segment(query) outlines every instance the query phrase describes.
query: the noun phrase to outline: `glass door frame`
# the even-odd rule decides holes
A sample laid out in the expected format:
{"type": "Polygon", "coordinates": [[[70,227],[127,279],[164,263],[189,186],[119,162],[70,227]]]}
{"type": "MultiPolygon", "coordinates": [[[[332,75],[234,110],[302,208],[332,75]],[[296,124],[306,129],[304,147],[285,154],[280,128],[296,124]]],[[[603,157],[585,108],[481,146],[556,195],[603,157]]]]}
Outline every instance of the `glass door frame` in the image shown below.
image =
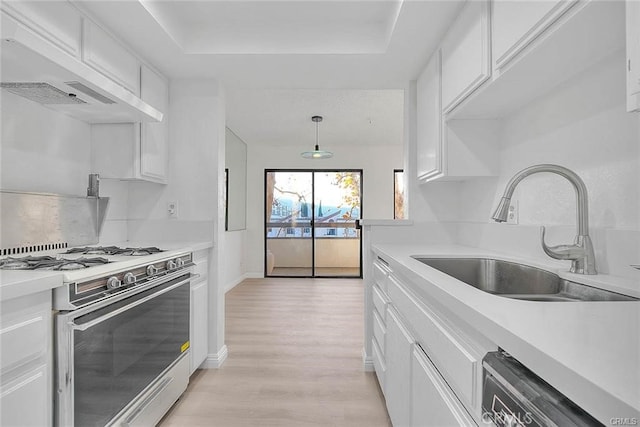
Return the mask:
{"type": "Polygon", "coordinates": [[[263,207],[263,274],[265,278],[334,278],[341,279],[350,278],[354,279],[363,278],[363,241],[362,234],[359,235],[359,275],[316,275],[315,220],[316,215],[315,196],[315,173],[331,173],[352,172],[360,174],[360,183],[359,190],[360,198],[359,219],[356,220],[356,229],[360,229],[359,225],[359,221],[363,216],[363,188],[364,176],[363,169],[351,168],[333,168],[311,169],[306,168],[302,169],[292,168],[265,168],[263,178],[263,196],[264,200],[263,207]],[[268,241],[267,234],[269,219],[267,216],[267,177],[269,173],[279,173],[277,172],[290,173],[311,173],[311,180],[312,184],[311,193],[311,209],[312,215],[310,224],[312,245],[311,250],[311,275],[268,275],[267,258],[268,241]]]}

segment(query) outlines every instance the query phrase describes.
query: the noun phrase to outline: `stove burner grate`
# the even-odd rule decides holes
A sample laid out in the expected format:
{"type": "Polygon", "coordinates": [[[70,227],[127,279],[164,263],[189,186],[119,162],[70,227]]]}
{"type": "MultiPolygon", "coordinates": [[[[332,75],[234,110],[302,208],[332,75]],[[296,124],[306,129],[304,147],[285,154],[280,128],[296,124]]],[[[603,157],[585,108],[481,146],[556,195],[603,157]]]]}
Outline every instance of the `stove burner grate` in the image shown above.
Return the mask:
{"type": "Polygon", "coordinates": [[[0,269],[9,270],[76,270],[109,263],[108,259],[97,257],[93,258],[65,259],[60,259],[49,256],[42,256],[38,257],[29,256],[20,258],[8,257],[0,260],[0,269]]]}
{"type": "Polygon", "coordinates": [[[97,247],[85,247],[71,248],[64,253],[69,254],[84,254],[107,255],[139,256],[154,254],[160,252],[164,251],[156,247],[130,248],[122,248],[115,246],[107,246],[105,247],[99,246],[97,247]]]}

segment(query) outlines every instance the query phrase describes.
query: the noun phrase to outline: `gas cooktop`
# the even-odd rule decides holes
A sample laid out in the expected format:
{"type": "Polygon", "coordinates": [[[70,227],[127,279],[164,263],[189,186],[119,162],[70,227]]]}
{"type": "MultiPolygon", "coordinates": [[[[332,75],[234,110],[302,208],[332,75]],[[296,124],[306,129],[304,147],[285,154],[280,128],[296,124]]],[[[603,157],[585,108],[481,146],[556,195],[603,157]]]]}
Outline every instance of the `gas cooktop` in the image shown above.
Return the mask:
{"type": "Polygon", "coordinates": [[[156,247],[123,248],[115,246],[97,246],[93,247],[77,247],[68,249],[64,254],[83,254],[106,255],[140,256],[150,255],[156,253],[162,252],[164,251],[156,247]]]}
{"type": "Polygon", "coordinates": [[[49,255],[47,254],[39,256],[29,255],[20,257],[18,256],[11,256],[0,259],[0,269],[5,270],[78,270],[111,263],[117,260],[122,260],[122,257],[135,256],[141,257],[149,255],[158,254],[165,251],[156,247],[151,247],[123,248],[115,246],[88,246],[70,248],[63,252],[49,255]],[[101,257],[84,255],[102,255],[101,257]]]}
{"type": "Polygon", "coordinates": [[[74,259],[60,258],[49,256],[27,256],[25,257],[9,257],[0,259],[0,269],[7,270],[73,270],[82,269],[109,263],[109,260],[101,257],[87,258],[83,257],[74,259]]]}

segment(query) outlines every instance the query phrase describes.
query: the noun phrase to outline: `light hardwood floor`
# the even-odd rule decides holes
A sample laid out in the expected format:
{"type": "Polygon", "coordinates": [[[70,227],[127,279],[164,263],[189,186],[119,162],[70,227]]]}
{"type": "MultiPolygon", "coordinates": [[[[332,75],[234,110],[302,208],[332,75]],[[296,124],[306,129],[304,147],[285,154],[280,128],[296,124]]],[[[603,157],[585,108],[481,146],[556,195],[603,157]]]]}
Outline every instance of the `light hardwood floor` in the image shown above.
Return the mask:
{"type": "Polygon", "coordinates": [[[198,370],[192,377],[187,391],[160,423],[162,427],[191,426],[391,426],[374,372],[362,372],[363,322],[363,285],[360,279],[246,279],[226,295],[226,341],[230,355],[220,370],[198,370]]]}

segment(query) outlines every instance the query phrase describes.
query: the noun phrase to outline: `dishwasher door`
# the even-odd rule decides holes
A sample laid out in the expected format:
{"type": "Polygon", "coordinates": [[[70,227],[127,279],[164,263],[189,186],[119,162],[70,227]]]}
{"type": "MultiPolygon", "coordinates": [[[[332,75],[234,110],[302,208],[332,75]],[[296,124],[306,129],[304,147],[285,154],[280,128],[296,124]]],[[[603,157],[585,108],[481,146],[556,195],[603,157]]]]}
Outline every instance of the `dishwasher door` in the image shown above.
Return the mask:
{"type": "Polygon", "coordinates": [[[490,423],[498,427],[570,427],[599,426],[603,425],[562,394],[504,351],[489,352],[483,359],[483,390],[482,399],[483,421],[490,423]]]}

